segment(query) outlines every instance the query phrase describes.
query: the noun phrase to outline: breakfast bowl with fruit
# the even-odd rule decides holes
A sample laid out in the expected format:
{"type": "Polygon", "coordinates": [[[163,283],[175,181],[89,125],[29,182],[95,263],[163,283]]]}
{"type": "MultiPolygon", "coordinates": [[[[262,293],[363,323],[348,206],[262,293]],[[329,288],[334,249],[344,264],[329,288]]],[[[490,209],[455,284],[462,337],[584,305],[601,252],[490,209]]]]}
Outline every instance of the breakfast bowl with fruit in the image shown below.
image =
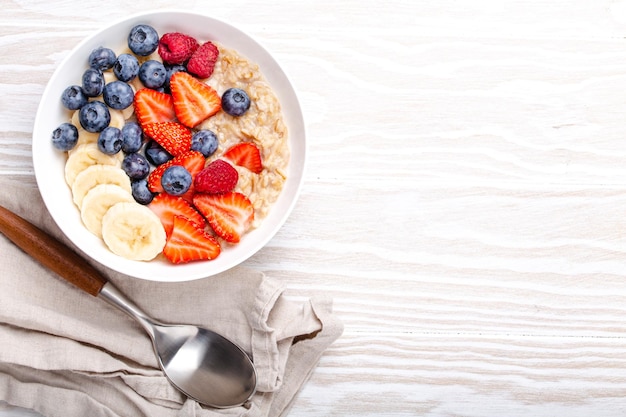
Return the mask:
{"type": "Polygon", "coordinates": [[[82,41],[58,66],[44,91],[35,120],[32,147],[35,176],[46,207],[64,234],[82,253],[109,268],[137,278],[175,282],[208,277],[234,267],[259,251],[280,229],[293,209],[302,181],[306,150],[304,122],[295,91],[279,64],[260,44],[233,26],[210,17],[182,11],[163,11],[136,15],[114,23],[82,41]]]}

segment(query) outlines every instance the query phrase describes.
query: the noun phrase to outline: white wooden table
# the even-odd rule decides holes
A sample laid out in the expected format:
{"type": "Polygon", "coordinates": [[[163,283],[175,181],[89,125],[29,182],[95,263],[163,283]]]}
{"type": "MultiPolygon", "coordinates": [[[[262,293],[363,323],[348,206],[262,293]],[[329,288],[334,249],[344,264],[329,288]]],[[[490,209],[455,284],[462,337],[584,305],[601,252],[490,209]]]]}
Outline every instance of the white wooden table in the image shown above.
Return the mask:
{"type": "MultiPolygon", "coordinates": [[[[226,2],[189,2],[189,8],[229,21],[254,36],[273,53],[291,77],[301,100],[308,128],[309,162],[301,199],[281,232],[246,264],[285,281],[291,291],[319,291],[334,297],[335,309],[346,325],[344,335],[329,349],[292,409],[291,416],[581,416],[626,416],[626,1],[590,0],[521,1],[517,0],[266,1],[254,2],[233,0],[226,2]]],[[[56,65],[84,36],[125,15],[157,7],[179,7],[180,2],[146,0],[105,2],[0,0],[0,175],[35,185],[30,149],[32,126],[40,96],[56,65]]],[[[0,405],[0,416],[31,416],[28,412],[0,405]]]]}

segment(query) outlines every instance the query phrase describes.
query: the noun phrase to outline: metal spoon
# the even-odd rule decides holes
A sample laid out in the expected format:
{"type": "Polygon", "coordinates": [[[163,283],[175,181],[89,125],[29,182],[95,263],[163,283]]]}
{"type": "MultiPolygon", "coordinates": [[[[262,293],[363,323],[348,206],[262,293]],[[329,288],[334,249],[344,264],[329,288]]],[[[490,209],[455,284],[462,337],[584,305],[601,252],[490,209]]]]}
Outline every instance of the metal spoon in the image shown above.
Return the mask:
{"type": "Polygon", "coordinates": [[[94,296],[99,297],[136,319],[150,337],[160,366],[171,383],[184,394],[200,403],[217,408],[233,407],[243,404],[254,394],[256,387],[256,371],[248,355],[238,346],[224,337],[210,330],[196,326],[163,324],[151,318],[125,296],[97,270],[71,249],[53,237],[4,207],[0,206],[0,231],[19,247],[42,264],[79,288],[94,296]]]}

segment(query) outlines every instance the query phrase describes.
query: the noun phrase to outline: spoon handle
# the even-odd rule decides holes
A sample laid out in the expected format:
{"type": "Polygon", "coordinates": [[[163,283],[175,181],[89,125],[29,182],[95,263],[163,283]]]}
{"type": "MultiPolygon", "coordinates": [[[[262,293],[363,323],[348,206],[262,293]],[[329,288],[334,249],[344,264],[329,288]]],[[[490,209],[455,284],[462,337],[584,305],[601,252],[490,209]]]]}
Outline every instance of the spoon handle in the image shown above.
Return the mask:
{"type": "Polygon", "coordinates": [[[97,296],[107,280],[104,276],[83,258],[63,243],[16,214],[0,205],[0,232],[15,244],[41,264],[54,272],[69,282],[93,296],[97,296]]]}

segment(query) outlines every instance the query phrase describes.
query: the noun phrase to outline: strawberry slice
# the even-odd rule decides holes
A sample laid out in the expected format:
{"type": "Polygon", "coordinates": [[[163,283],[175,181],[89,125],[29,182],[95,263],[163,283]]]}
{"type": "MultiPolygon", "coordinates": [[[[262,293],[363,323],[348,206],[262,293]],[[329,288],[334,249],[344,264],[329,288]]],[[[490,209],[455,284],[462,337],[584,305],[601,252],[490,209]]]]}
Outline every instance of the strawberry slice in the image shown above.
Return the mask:
{"type": "Polygon", "coordinates": [[[217,113],[221,108],[221,99],[216,90],[187,73],[182,71],[173,74],[170,79],[170,87],[172,95],[175,114],[179,121],[188,127],[192,128],[195,127],[203,121],[217,113]]]}
{"type": "Polygon", "coordinates": [[[148,206],[159,218],[165,230],[167,236],[171,236],[174,223],[174,216],[183,216],[193,222],[203,229],[206,225],[206,222],[202,215],[186,200],[179,196],[175,196],[165,193],[160,193],[154,197],[152,201],[148,206]]]}
{"type": "Polygon", "coordinates": [[[220,254],[221,250],[220,244],[213,236],[206,232],[203,228],[187,218],[183,216],[175,215],[173,218],[173,225],[171,234],[167,240],[163,250],[164,256],[170,261],[175,264],[201,260],[210,260],[214,259],[220,254]]]}
{"type": "Polygon", "coordinates": [[[147,88],[142,88],[135,93],[133,103],[136,116],[139,123],[142,127],[149,123],[163,122],[175,120],[176,114],[174,109],[173,100],[170,95],[147,88]]]}
{"type": "Polygon", "coordinates": [[[243,142],[230,147],[223,155],[223,157],[238,166],[244,167],[257,174],[261,172],[263,168],[261,156],[259,148],[254,144],[250,142],[243,142]]]}
{"type": "Polygon", "coordinates": [[[254,209],[250,200],[243,194],[236,192],[228,192],[220,194],[211,194],[199,193],[194,195],[193,200],[193,204],[207,220],[209,224],[216,234],[227,242],[234,243],[238,243],[243,235],[250,227],[254,218],[254,209]]]}
{"type": "Polygon", "coordinates": [[[192,132],[185,126],[176,122],[170,121],[168,122],[162,122],[145,124],[143,128],[146,135],[153,139],[158,143],[169,153],[173,156],[177,156],[190,150],[192,141],[192,132]]]}
{"type": "MultiPolygon", "coordinates": [[[[205,163],[205,159],[202,153],[192,150],[177,156],[154,169],[148,176],[148,188],[155,193],[164,193],[161,181],[162,176],[166,169],[174,165],[180,165],[186,168],[192,176],[192,181],[195,177],[204,167],[205,163]]],[[[193,180],[190,188],[182,197],[190,201],[194,191],[193,180]]]]}

